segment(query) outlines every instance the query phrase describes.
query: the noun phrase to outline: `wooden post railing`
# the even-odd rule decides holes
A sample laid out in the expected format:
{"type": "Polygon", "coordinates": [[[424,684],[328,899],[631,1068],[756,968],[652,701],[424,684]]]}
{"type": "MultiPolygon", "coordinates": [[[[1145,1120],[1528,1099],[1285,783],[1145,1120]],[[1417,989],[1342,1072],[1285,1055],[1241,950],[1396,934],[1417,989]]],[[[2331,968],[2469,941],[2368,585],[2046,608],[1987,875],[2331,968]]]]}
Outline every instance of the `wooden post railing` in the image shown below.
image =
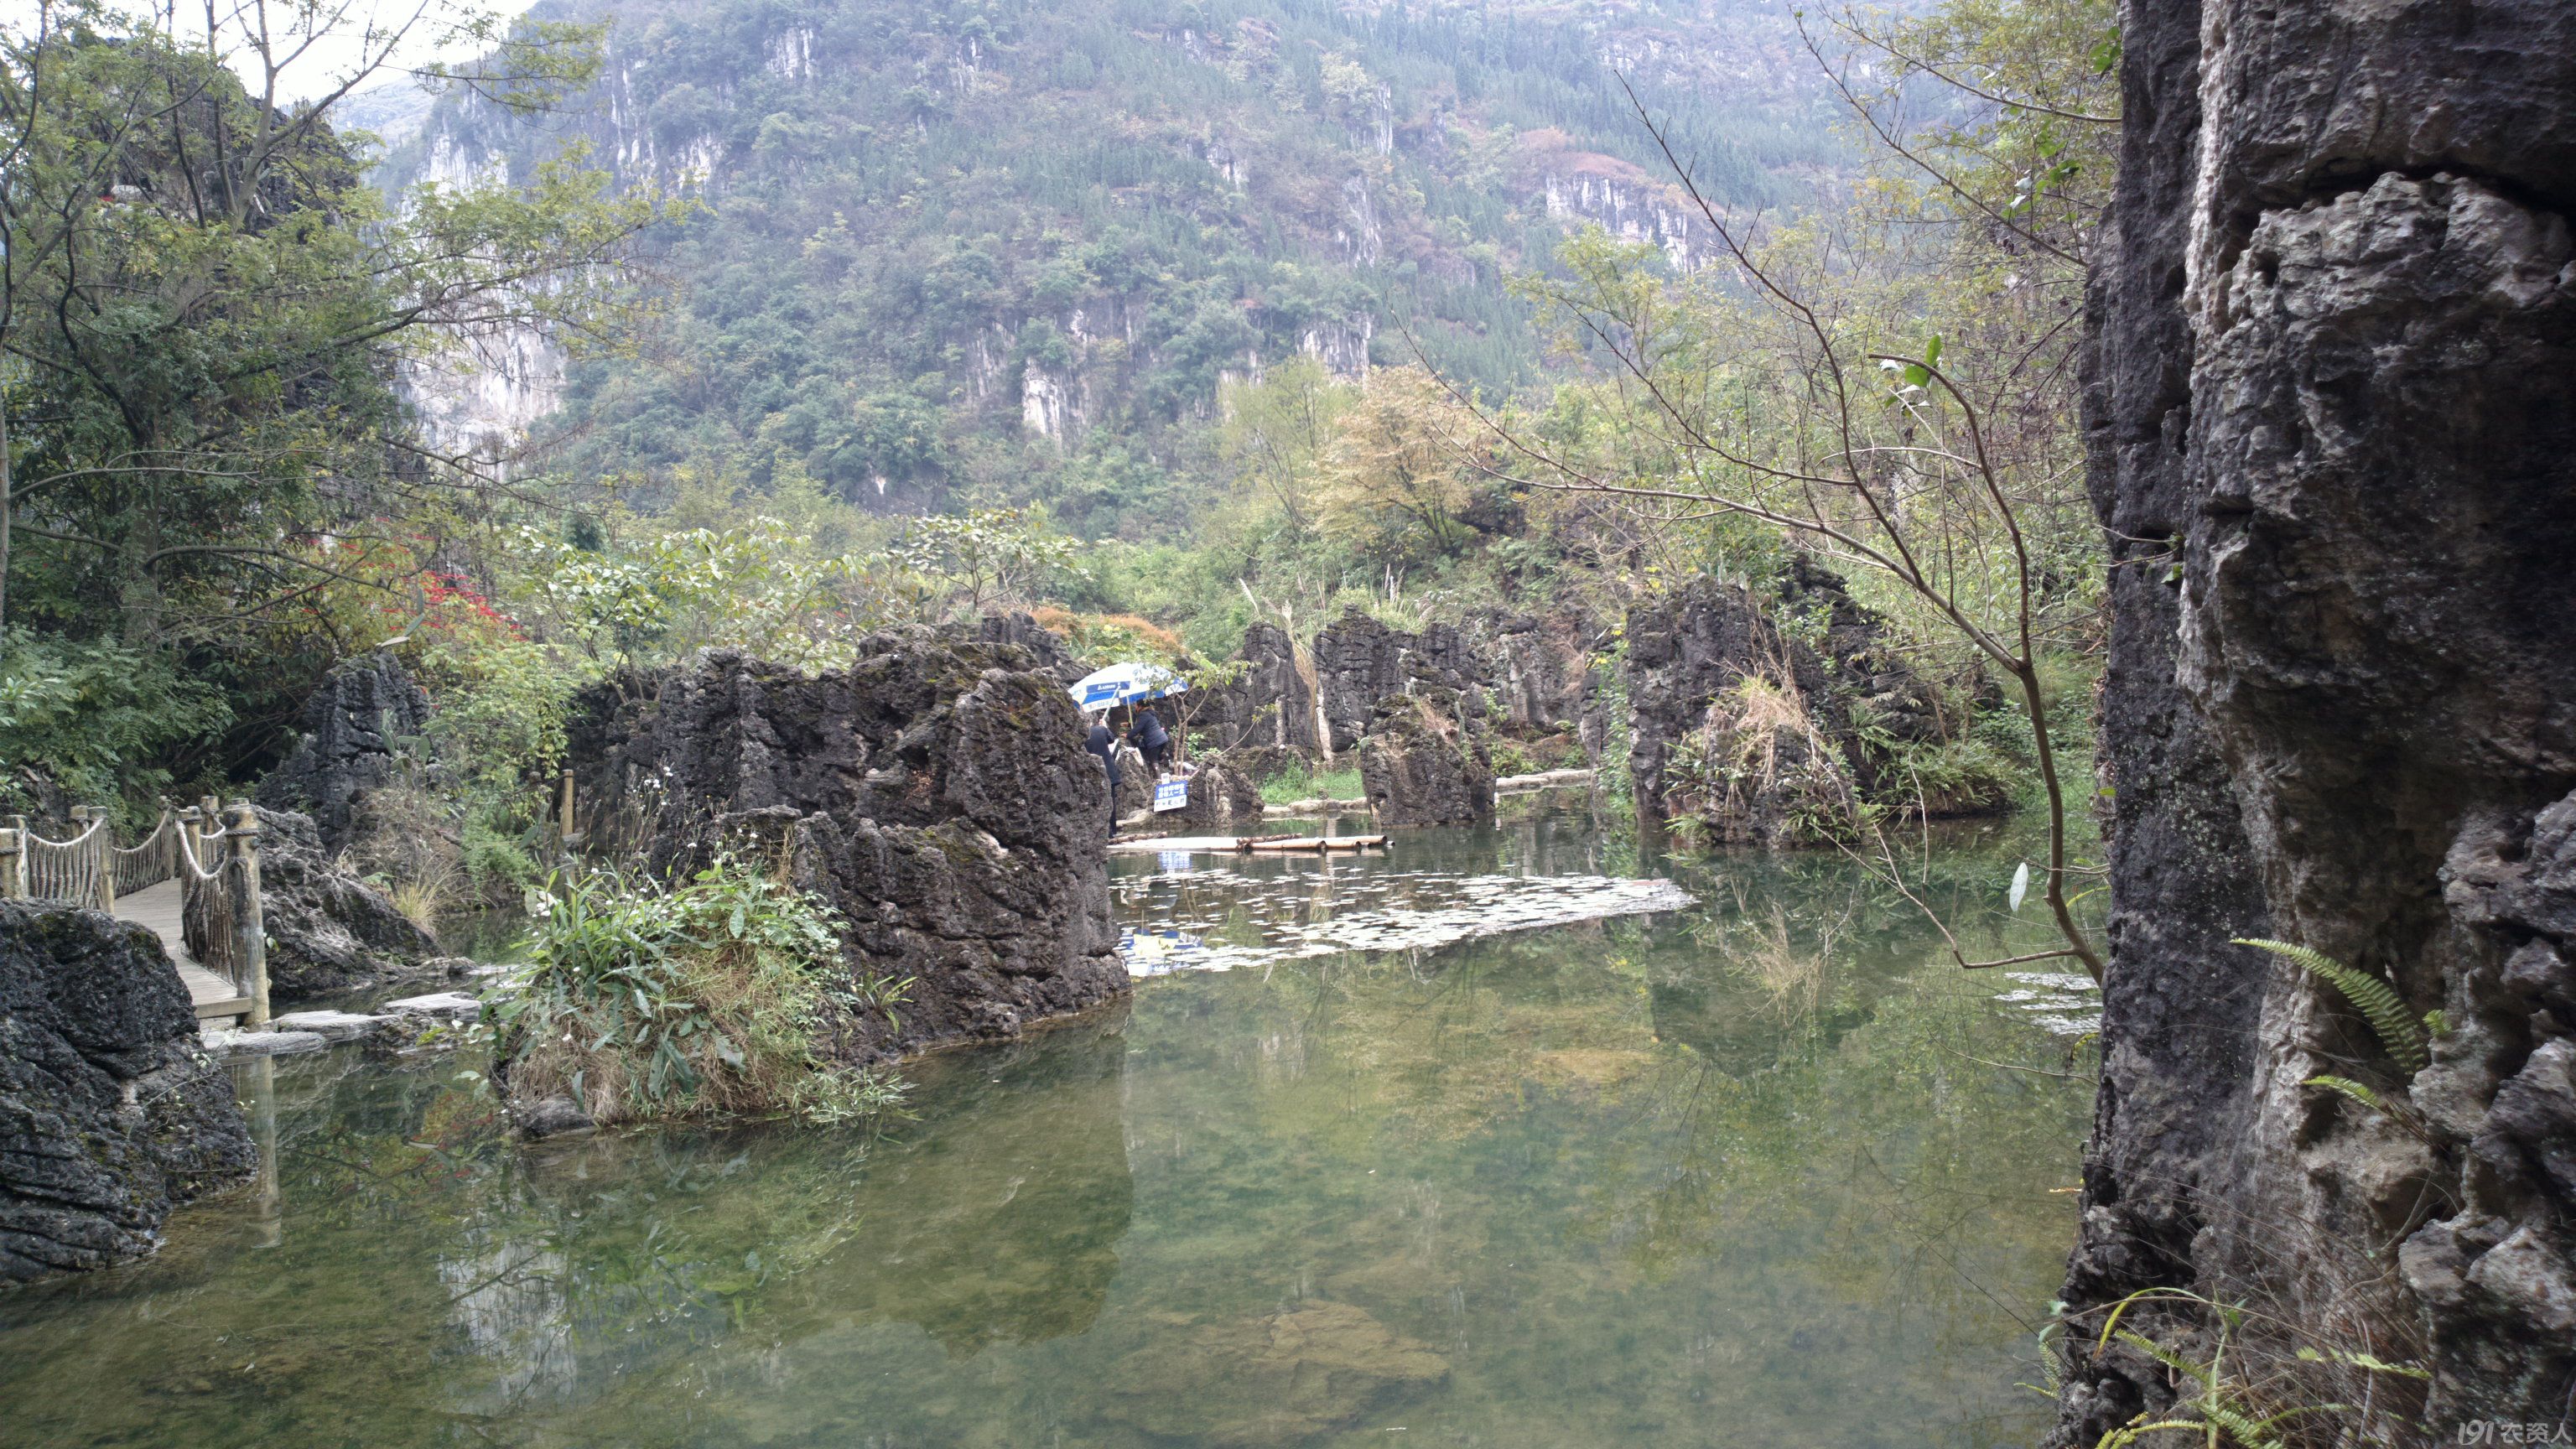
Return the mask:
{"type": "Polygon", "coordinates": [[[238,955],[251,1003],[245,1026],[258,1028],[270,1020],[268,974],[266,969],[264,920],[257,841],[261,829],[251,803],[243,799],[233,805],[226,832],[234,875],[231,885],[238,895],[233,921],[239,937],[238,955]]]}
{"type": "Polygon", "coordinates": [[[7,827],[0,830],[0,898],[22,899],[28,897],[28,833],[24,815],[13,814],[8,817],[7,827]]]}
{"type": "Polygon", "coordinates": [[[224,813],[210,796],[179,816],[180,880],[183,888],[182,931],[186,946],[199,964],[225,978],[249,1003],[246,1026],[263,1026],[269,1018],[264,919],[257,845],[260,827],[250,803],[240,800],[224,813]]]}

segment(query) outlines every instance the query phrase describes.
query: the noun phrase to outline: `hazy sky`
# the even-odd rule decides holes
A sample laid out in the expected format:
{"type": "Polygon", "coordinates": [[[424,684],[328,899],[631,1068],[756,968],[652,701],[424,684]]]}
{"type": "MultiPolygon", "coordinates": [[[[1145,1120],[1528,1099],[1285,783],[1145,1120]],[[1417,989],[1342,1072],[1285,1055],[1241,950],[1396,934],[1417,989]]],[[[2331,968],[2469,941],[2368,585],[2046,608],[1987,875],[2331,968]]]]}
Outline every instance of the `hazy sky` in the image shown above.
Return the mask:
{"type": "MultiPolygon", "coordinates": [[[[430,59],[461,59],[472,47],[452,47],[444,53],[429,41],[433,34],[450,30],[453,19],[466,14],[514,15],[527,9],[532,0],[317,0],[213,0],[214,21],[237,68],[256,87],[257,69],[240,60],[245,40],[264,13],[275,50],[281,57],[307,38],[298,28],[303,11],[337,19],[280,76],[281,99],[296,100],[329,91],[370,52],[361,41],[371,24],[390,32],[419,15],[408,44],[396,54],[398,61],[414,65],[430,59]]],[[[129,13],[156,15],[183,37],[201,38],[207,33],[209,5],[203,0],[158,3],[110,0],[112,8],[129,13]]],[[[39,16],[39,0],[0,0],[0,23],[19,33],[33,26],[39,16]]]]}

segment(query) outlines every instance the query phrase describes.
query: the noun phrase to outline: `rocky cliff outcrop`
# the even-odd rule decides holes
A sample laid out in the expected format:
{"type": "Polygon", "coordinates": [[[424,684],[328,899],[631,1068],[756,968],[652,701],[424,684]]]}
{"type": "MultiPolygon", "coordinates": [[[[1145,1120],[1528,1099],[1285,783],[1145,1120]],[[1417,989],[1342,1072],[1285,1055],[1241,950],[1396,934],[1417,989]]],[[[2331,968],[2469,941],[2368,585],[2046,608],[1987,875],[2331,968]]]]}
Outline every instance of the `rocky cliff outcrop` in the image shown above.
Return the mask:
{"type": "Polygon", "coordinates": [[[1289,633],[1278,625],[1258,621],[1249,627],[1237,657],[1249,667],[1241,678],[1190,703],[1190,725],[1195,741],[1214,752],[1261,746],[1310,752],[1319,748],[1314,691],[1297,666],[1289,633]]]}
{"type": "Polygon", "coordinates": [[[1434,623],[1418,634],[1398,631],[1353,607],[1318,634],[1313,651],[1321,703],[1334,752],[1355,748],[1379,702],[1426,685],[1455,690],[1478,690],[1486,672],[1464,635],[1453,625],[1434,623]]]}
{"type": "Polygon", "coordinates": [[[1023,649],[916,630],[864,640],[850,668],[816,676],[718,651],[688,667],[599,687],[583,699],[571,747],[594,798],[618,798],[640,824],[634,848],[654,871],[681,869],[730,839],[786,851],[793,878],[846,913],[845,947],[855,972],[915,980],[899,1024],[862,1044],[868,1055],[899,1053],[955,1040],[1011,1037],[1032,1024],[1103,1002],[1129,989],[1110,917],[1104,862],[1105,779],[1097,759],[1083,751],[1084,722],[1059,681],[1023,649]]]}
{"type": "Polygon", "coordinates": [[[1423,685],[1410,694],[1389,696],[1376,705],[1359,747],[1363,787],[1377,824],[1388,826],[1491,824],[1495,815],[1494,775],[1490,754],[1490,730],[1471,699],[1454,689],[1423,685]]]}
{"type": "Polygon", "coordinates": [[[258,808],[263,920],[269,942],[267,960],[272,996],[286,1002],[329,992],[397,980],[410,975],[439,952],[435,937],[403,914],[386,895],[355,876],[331,868],[314,821],[303,814],[258,808]]]}
{"type": "Polygon", "coordinates": [[[19,1280],[105,1267],[150,1253],[173,1207],[252,1170],[255,1153],[228,1074],[197,1052],[198,1029],[188,993],[155,936],[140,926],[66,906],[0,899],[0,1279],[19,1280]]]}
{"type": "Polygon", "coordinates": [[[312,817],[324,849],[333,855],[350,848],[357,835],[357,816],[366,793],[403,782],[408,769],[401,741],[425,735],[430,714],[429,698],[392,654],[380,651],[340,663],[308,700],[299,722],[300,740],[293,754],[259,784],[258,802],[273,809],[297,811],[312,817]]]}
{"type": "Polygon", "coordinates": [[[1942,726],[1934,692],[1890,646],[1884,624],[1852,600],[1841,577],[1803,558],[1792,558],[1777,588],[1766,595],[1703,576],[1632,609],[1626,626],[1631,724],[1630,763],[1640,815],[1651,825],[1686,817],[1698,820],[1721,843],[1784,845],[1837,837],[1853,826],[1856,806],[1880,787],[1881,749],[1854,726],[1863,711],[1874,730],[1903,743],[1939,739],[1942,726]]]}
{"type": "Polygon", "coordinates": [[[1013,645],[1029,651],[1039,669],[1069,686],[1089,671],[1068,653],[1064,637],[1040,624],[1031,614],[1021,613],[982,616],[974,624],[974,636],[983,642],[1013,645]]]}
{"type": "Polygon", "coordinates": [[[1748,679],[1758,680],[1827,712],[1829,733],[1844,722],[1831,712],[1826,664],[1814,650],[1781,632],[1747,589],[1700,577],[1632,609],[1627,620],[1629,698],[1632,729],[1629,762],[1640,814],[1655,822],[1669,817],[1672,807],[1667,769],[1681,744],[1706,726],[1712,713],[1748,679]]]}
{"type": "Polygon", "coordinates": [[[1478,627],[1475,654],[1485,659],[1488,692],[1503,728],[1547,735],[1572,725],[1591,747],[1597,748],[1602,701],[1594,655],[1604,633],[1588,621],[1566,614],[1499,615],[1478,627]]]}
{"type": "MultiPolygon", "coordinates": [[[[2576,569],[2576,413],[2564,399],[2576,334],[2568,216],[2576,201],[2576,34],[2562,5],[2528,0],[2443,8],[2132,4],[2121,13],[2126,131],[2105,259],[2094,276],[2087,420],[2095,501],[2112,538],[2114,627],[2103,703],[2113,907],[2101,1090],[2066,1298],[2080,1315],[2158,1285],[2247,1300],[2335,1345],[2428,1362],[2433,1374],[2421,1420],[2442,1443],[2493,1422],[2561,1424],[2576,1375],[2571,955],[2576,949],[2576,569]],[[2429,1070],[2411,1074],[2336,992],[2290,964],[2226,941],[2269,934],[2311,946],[2392,983],[2411,1012],[2444,1011],[2429,1070]],[[2303,1083],[2360,1073],[2406,1121],[2303,1083]]],[[[2057,1444],[2081,1446],[2174,1396],[2165,1368],[2118,1347],[2073,1357],[2057,1444]]],[[[2303,1401],[2372,1402],[2409,1417],[2416,1385],[2286,1360],[2303,1401]]],[[[2126,1322],[2164,1338],[2188,1333],[2186,1315],[2152,1313],[2126,1322]]]]}

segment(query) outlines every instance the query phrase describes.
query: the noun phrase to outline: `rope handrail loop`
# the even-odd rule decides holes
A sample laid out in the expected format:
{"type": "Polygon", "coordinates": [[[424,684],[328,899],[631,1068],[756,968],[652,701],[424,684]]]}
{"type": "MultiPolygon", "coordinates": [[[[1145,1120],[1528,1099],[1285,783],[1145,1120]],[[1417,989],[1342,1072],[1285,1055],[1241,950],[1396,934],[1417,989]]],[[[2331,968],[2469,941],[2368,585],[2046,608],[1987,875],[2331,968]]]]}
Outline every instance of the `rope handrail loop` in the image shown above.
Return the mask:
{"type": "Polygon", "coordinates": [[[151,833],[133,847],[113,847],[115,894],[128,895],[175,878],[178,852],[179,817],[166,799],[161,802],[159,817],[151,833]]]}
{"type": "Polygon", "coordinates": [[[26,895],[34,899],[62,902],[100,910],[112,909],[114,894],[113,867],[107,810],[83,806],[72,810],[73,823],[87,823],[67,841],[49,840],[21,822],[14,827],[22,857],[26,895]]]}

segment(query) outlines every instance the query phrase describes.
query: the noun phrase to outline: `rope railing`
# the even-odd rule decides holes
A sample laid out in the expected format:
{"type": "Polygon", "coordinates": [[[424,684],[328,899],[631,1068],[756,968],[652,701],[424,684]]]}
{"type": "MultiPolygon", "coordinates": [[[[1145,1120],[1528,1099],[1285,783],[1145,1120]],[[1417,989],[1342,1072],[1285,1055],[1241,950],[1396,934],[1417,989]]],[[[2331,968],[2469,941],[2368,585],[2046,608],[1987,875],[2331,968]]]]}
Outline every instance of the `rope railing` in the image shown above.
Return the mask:
{"type": "Polygon", "coordinates": [[[69,841],[49,840],[28,826],[23,816],[11,816],[6,877],[0,881],[12,896],[63,902],[101,910],[112,909],[114,894],[113,873],[109,853],[112,848],[107,813],[77,806],[73,813],[73,824],[84,825],[69,841]]]}
{"type": "Polygon", "coordinates": [[[246,801],[221,811],[210,796],[196,806],[176,811],[165,805],[151,834],[132,848],[115,846],[106,808],[78,807],[72,818],[84,827],[68,841],[48,840],[15,815],[0,832],[0,896],[61,902],[111,912],[119,895],[132,895],[175,879],[181,890],[181,934],[186,949],[198,965],[225,980],[249,1004],[248,1023],[256,1027],[268,1019],[264,913],[260,893],[257,816],[246,801]]]}
{"type": "Polygon", "coordinates": [[[164,802],[153,832],[143,841],[134,847],[114,847],[112,852],[114,893],[120,896],[129,895],[176,877],[181,848],[180,837],[182,826],[180,815],[164,802]]]}
{"type": "Polygon", "coordinates": [[[264,924],[256,844],[260,827],[248,803],[237,802],[226,817],[209,797],[177,819],[175,872],[183,888],[182,931],[185,944],[200,965],[228,981],[250,1004],[249,1023],[258,1026],[268,1019],[264,924]]]}

